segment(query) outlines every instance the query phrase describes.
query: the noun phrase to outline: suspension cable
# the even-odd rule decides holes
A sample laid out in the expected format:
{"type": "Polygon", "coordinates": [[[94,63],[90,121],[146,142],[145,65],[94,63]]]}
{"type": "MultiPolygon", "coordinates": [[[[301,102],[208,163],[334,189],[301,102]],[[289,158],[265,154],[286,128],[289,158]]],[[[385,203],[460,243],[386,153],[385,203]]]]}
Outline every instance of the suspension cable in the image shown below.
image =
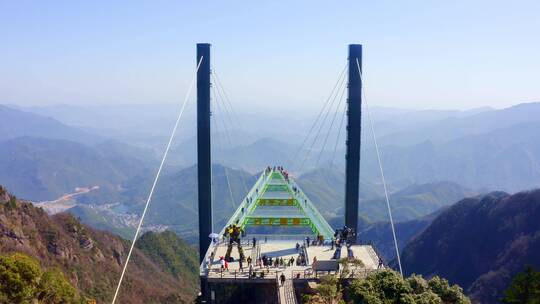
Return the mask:
{"type": "Polygon", "coordinates": [[[347,104],[345,103],[343,107],[344,108],[343,110],[341,119],[338,130],[338,134],[336,138],[336,142],[335,143],[331,160],[329,166],[330,170],[332,168],[336,153],[339,142],[340,137],[341,135],[341,131],[343,128],[344,119],[346,115],[347,109],[346,111],[347,104]]]}
{"type": "MultiPolygon", "coordinates": [[[[212,77],[216,82],[216,87],[215,92],[217,92],[216,97],[216,103],[220,101],[223,103],[224,113],[227,119],[230,124],[230,130],[233,126],[233,120],[229,111],[227,107],[227,103],[224,101],[229,99],[228,98],[224,89],[221,85],[217,77],[212,77]],[[223,96],[220,92],[220,87],[223,94],[223,96]],[[225,98],[222,97],[225,96],[225,98]],[[218,99],[219,96],[219,101],[218,99]]],[[[225,135],[230,147],[233,148],[233,143],[231,139],[230,133],[226,123],[225,119],[222,119],[222,121],[224,128],[225,135]]],[[[239,119],[235,112],[231,102],[229,100],[229,104],[231,108],[232,115],[234,115],[239,127],[243,129],[239,119]]],[[[247,185],[245,180],[245,176],[242,174],[240,174],[240,178],[246,195],[247,195],[248,191],[247,185]]]]}
{"type": "Polygon", "coordinates": [[[212,68],[213,72],[211,76],[215,79],[216,87],[222,91],[223,95],[226,98],[222,98],[230,108],[233,115],[240,129],[245,130],[242,124],[240,119],[233,107],[232,103],[229,98],[228,95],[223,86],[219,76],[216,71],[214,66],[212,66],[212,68]]]}
{"type": "Polygon", "coordinates": [[[343,88],[340,96],[333,116],[327,133],[318,157],[317,160],[316,165],[315,167],[319,166],[318,165],[325,148],[329,137],[331,133],[334,123],[340,108],[340,106],[343,100],[343,96],[346,90],[346,86],[343,86],[343,88]]]}
{"type": "Polygon", "coordinates": [[[339,74],[337,79],[330,94],[323,105],[314,122],[310,128],[303,141],[295,153],[292,159],[292,163],[294,163],[310,137],[312,132],[316,126],[320,118],[331,99],[334,94],[334,92],[340,82],[344,76],[345,72],[347,68],[347,63],[339,74]]]}
{"type": "Polygon", "coordinates": [[[193,86],[195,82],[196,76],[201,64],[204,57],[201,56],[194,75],[192,79],[179,113],[177,119],[173,128],[168,142],[165,150],[158,170],[154,180],[149,194],[135,233],[134,237],[129,250],[127,258],[125,263],[118,283],[116,289],[112,302],[114,304],[116,301],[125,273],[133,251],[134,247],[142,226],[149,204],[151,200],[160,175],[170,149],[171,145],[187,103],[189,99],[193,86]]]}
{"type": "Polygon", "coordinates": [[[300,167],[299,172],[303,169],[305,162],[308,160],[311,153],[317,141],[321,131],[326,123],[326,120],[333,106],[338,94],[345,82],[345,77],[343,77],[340,82],[339,87],[332,99],[330,105],[326,111],[324,117],[320,126],[318,129],[316,134],[309,149],[307,150],[306,155],[303,160],[300,167]]]}
{"type": "MultiPolygon", "coordinates": [[[[227,170],[227,166],[223,165],[225,175],[231,200],[231,201],[232,206],[234,211],[236,208],[234,201],[235,201],[232,189],[230,182],[229,176],[227,170]]],[[[221,141],[221,139],[219,135],[217,135],[218,136],[214,136],[218,139],[216,141],[217,143],[219,148],[223,151],[224,147],[221,141]]],[[[214,115],[210,116],[215,119],[214,120],[216,128],[216,134],[218,133],[219,128],[217,120],[214,115]]],[[[216,99],[215,105],[217,109],[220,114],[224,113],[223,112],[216,99]]],[[[220,116],[222,124],[225,126],[224,119],[220,116]]]]}
{"type": "MultiPolygon", "coordinates": [[[[370,122],[371,131],[375,147],[377,157],[384,190],[387,207],[390,221],[391,227],[397,258],[399,268],[401,276],[403,277],[403,273],[397,241],[393,219],[389,199],[389,197],[382,164],[381,159],[374,127],[369,108],[367,101],[365,97],[365,90],[361,90],[364,96],[364,101],[368,118],[369,124],[370,122]]],[[[356,59],[356,63],[360,77],[360,84],[363,88],[363,81],[362,74],[359,63],[358,59],[356,59]]]]}

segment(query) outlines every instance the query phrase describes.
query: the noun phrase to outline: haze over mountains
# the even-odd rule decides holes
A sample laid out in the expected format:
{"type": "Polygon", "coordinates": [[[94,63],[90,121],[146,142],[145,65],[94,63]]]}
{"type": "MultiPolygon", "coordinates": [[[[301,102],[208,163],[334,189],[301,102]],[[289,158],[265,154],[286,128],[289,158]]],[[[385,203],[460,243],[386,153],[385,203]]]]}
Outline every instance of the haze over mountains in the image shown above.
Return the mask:
{"type": "MultiPolygon", "coordinates": [[[[414,111],[384,108],[374,108],[385,175],[387,179],[400,250],[404,248],[405,269],[426,274],[438,273],[464,286],[478,299],[491,299],[487,294],[499,294],[509,275],[517,271],[518,266],[487,256],[498,268],[469,271],[467,281],[439,264],[452,265],[449,257],[434,261],[431,269],[425,269],[417,262],[422,252],[455,246],[451,239],[459,236],[446,236],[459,223],[439,224],[458,211],[466,218],[471,211],[480,219],[499,209],[499,201],[520,201],[524,194],[510,197],[506,194],[481,196],[491,190],[518,191],[538,187],[540,181],[540,103],[530,103],[499,110],[484,108],[467,111],[414,111]],[[460,206],[484,201],[492,197],[486,212],[460,206]],[[428,249],[420,247],[442,238],[445,244],[428,249]],[[486,287],[488,283],[496,287],[495,291],[486,287]],[[464,198],[469,198],[453,207],[451,206],[464,198]]],[[[53,210],[70,212],[91,226],[130,238],[146,200],[170,126],[168,121],[175,107],[161,104],[153,114],[150,106],[105,107],[48,107],[24,109],[0,106],[0,184],[19,197],[36,202],[53,210]]],[[[266,165],[280,164],[290,169],[300,185],[333,227],[343,226],[344,160],[344,146],[340,141],[334,154],[334,143],[323,146],[321,141],[313,142],[311,138],[301,145],[314,117],[283,113],[265,120],[265,113],[254,114],[238,113],[241,123],[232,122],[226,131],[219,122],[213,135],[213,173],[214,231],[220,229],[266,165]]],[[[175,142],[146,218],[144,229],[153,231],[172,230],[192,244],[197,238],[196,146],[193,116],[188,115],[181,125],[182,130],[175,142]]],[[[394,260],[395,254],[378,166],[370,134],[363,132],[359,217],[360,221],[359,233],[361,240],[373,240],[386,261],[394,260]]],[[[471,254],[460,257],[461,261],[484,258],[477,247],[471,254]]],[[[516,224],[514,233],[527,233],[524,227],[517,225],[523,217],[511,216],[516,224]]],[[[321,136],[336,139],[338,130],[322,131],[321,136]]],[[[485,238],[488,231],[473,231],[478,239],[485,238]]],[[[493,254],[506,254],[504,248],[493,248],[493,254]]],[[[504,239],[512,248],[519,245],[504,239]]],[[[519,261],[530,260],[528,255],[519,261]]]]}
{"type": "MultiPolygon", "coordinates": [[[[538,152],[538,134],[537,130],[540,114],[540,103],[530,103],[499,110],[481,108],[468,111],[418,111],[382,108],[372,109],[388,181],[397,187],[440,181],[451,181],[472,189],[498,189],[512,192],[530,188],[540,183],[538,152]],[[463,169],[468,174],[462,175],[463,169]]],[[[312,145],[311,138],[300,148],[315,116],[304,114],[288,113],[236,113],[238,123],[230,121],[228,117],[217,111],[214,138],[220,138],[221,142],[214,142],[214,161],[232,167],[254,173],[260,170],[263,165],[277,163],[282,164],[298,174],[333,163],[334,170],[342,171],[344,166],[344,145],[343,132],[334,155],[334,143],[331,139],[323,149],[321,138],[312,145]],[[222,121],[227,123],[227,131],[223,127],[222,121]],[[306,158],[304,166],[299,165],[306,158]]],[[[154,153],[147,153],[149,159],[158,159],[174,120],[173,114],[177,110],[175,105],[158,105],[153,107],[142,105],[87,107],[57,106],[23,109],[42,115],[47,115],[79,126],[73,130],[93,131],[104,139],[115,139],[133,146],[150,149],[154,153]]],[[[194,113],[191,108],[185,115],[168,164],[188,168],[195,163],[195,132],[194,113]]],[[[380,179],[371,137],[364,118],[362,154],[362,180],[379,183],[380,179]]],[[[71,136],[59,136],[57,131],[44,125],[39,132],[28,131],[22,135],[38,137],[73,140],[71,136]],[[55,134],[47,137],[48,132],[55,134]]],[[[8,124],[11,128],[24,129],[24,125],[33,125],[35,120],[24,117],[8,124]]],[[[337,126],[330,131],[332,140],[337,134],[337,126]]],[[[88,146],[96,142],[79,138],[88,146]]],[[[326,136],[324,127],[319,137],[326,136]]],[[[6,123],[2,123],[2,129],[7,131],[6,123]]]]}
{"type": "MultiPolygon", "coordinates": [[[[0,131],[5,135],[0,141],[0,183],[22,198],[35,201],[54,200],[81,187],[100,187],[73,199],[78,206],[72,210],[85,221],[127,236],[144,202],[169,130],[176,109],[175,105],[127,105],[123,106],[57,106],[17,109],[4,106],[0,108],[0,131]]],[[[539,147],[540,103],[530,103],[499,110],[482,108],[466,111],[420,111],[386,108],[374,108],[373,113],[380,142],[384,168],[391,193],[391,200],[396,220],[405,222],[418,220],[466,196],[472,196],[490,189],[512,191],[531,188],[540,183],[539,147]]],[[[314,118],[306,114],[268,113],[235,113],[240,120],[235,122],[218,112],[214,129],[213,160],[225,166],[214,166],[214,183],[215,221],[217,227],[227,218],[256,178],[255,174],[268,164],[282,164],[298,176],[300,184],[327,218],[336,225],[341,224],[344,183],[344,145],[340,141],[335,154],[333,144],[322,147],[322,141],[303,140],[314,118]],[[232,189],[233,203],[227,185],[227,177],[232,189]]],[[[149,213],[147,225],[153,229],[172,228],[190,240],[194,237],[196,224],[196,176],[195,163],[196,147],[193,108],[190,108],[179,132],[149,213]]],[[[362,146],[360,216],[375,236],[387,219],[378,168],[370,135],[364,131],[362,146]]],[[[332,128],[330,138],[336,138],[338,130],[332,128]]],[[[383,250],[389,258],[393,252],[383,250]]],[[[364,130],[368,127],[364,118],[364,130]]]]}
{"type": "MultiPolygon", "coordinates": [[[[131,105],[127,106],[93,107],[58,106],[17,109],[4,106],[0,107],[0,133],[4,135],[0,141],[0,182],[21,197],[36,201],[55,199],[80,187],[100,186],[100,190],[78,197],[84,204],[124,203],[135,206],[142,201],[158,160],[168,131],[167,122],[176,107],[172,105],[131,105]],[[76,127],[60,122],[62,119],[76,127]]],[[[540,183],[540,132],[536,132],[540,124],[540,103],[530,103],[499,110],[483,108],[466,111],[419,111],[385,108],[374,108],[373,113],[379,133],[382,159],[393,200],[407,203],[395,206],[399,220],[409,220],[424,216],[462,197],[493,189],[512,191],[528,189],[540,183]],[[425,188],[415,193],[432,193],[418,199],[401,191],[420,185],[425,188]]],[[[255,114],[237,113],[240,123],[230,123],[228,130],[223,129],[224,123],[215,125],[213,161],[228,166],[234,179],[236,173],[253,180],[252,175],[268,164],[282,164],[301,178],[300,182],[325,214],[331,217],[339,214],[342,199],[344,156],[343,144],[339,144],[335,153],[333,145],[322,146],[321,140],[313,143],[311,138],[300,148],[311,122],[312,117],[293,114],[255,114]],[[332,162],[332,168],[326,168],[332,162]]],[[[375,155],[369,134],[364,132],[361,166],[363,211],[371,221],[385,220],[385,212],[376,206],[381,205],[382,189],[375,155]]],[[[191,168],[195,163],[194,116],[188,114],[181,125],[180,134],[170,155],[166,172],[171,178],[183,168],[191,168]]],[[[251,182],[242,181],[247,185],[232,183],[235,199],[239,200],[251,182]]],[[[196,180],[193,170],[176,174],[189,184],[196,180]]],[[[216,198],[231,197],[225,192],[219,191],[216,198]]],[[[331,130],[330,138],[337,136],[337,130],[331,130]]],[[[175,190],[175,182],[171,182],[170,191],[175,190]]],[[[219,187],[226,179],[215,183],[219,187]]],[[[186,204],[193,207],[194,201],[186,204]]],[[[167,184],[168,176],[162,182],[167,184]]]]}

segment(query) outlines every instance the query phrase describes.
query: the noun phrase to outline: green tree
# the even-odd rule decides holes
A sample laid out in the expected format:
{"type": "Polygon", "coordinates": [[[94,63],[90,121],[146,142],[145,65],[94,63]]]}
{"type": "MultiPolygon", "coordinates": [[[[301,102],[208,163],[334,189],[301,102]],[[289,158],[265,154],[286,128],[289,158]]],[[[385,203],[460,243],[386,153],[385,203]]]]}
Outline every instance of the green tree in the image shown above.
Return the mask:
{"type": "Polygon", "coordinates": [[[338,281],[336,277],[332,276],[325,276],[321,278],[321,282],[316,289],[318,294],[325,304],[330,304],[341,303],[342,291],[338,281]]]}
{"type": "Polygon", "coordinates": [[[80,303],[80,299],[76,290],[64,276],[60,270],[56,269],[43,272],[37,260],[23,254],[17,253],[5,256],[0,256],[0,303],[18,303],[25,304],[29,303],[58,304],[65,304],[80,303]]]}
{"type": "Polygon", "coordinates": [[[375,272],[364,279],[354,280],[350,285],[347,290],[349,296],[354,303],[376,304],[389,303],[412,304],[440,304],[444,303],[461,304],[469,304],[470,300],[464,295],[462,290],[458,285],[449,286],[447,281],[436,276],[428,282],[422,276],[414,275],[404,280],[399,273],[389,270],[375,272]]]}
{"type": "Polygon", "coordinates": [[[400,302],[401,297],[405,294],[411,293],[412,289],[406,281],[402,279],[398,273],[389,270],[387,271],[382,271],[371,274],[366,279],[353,281],[349,289],[351,298],[357,303],[375,304],[382,303],[395,303],[400,302]]]}
{"type": "Polygon", "coordinates": [[[516,303],[525,304],[540,304],[540,272],[536,271],[529,265],[525,270],[525,271],[517,274],[513,279],[509,288],[505,291],[505,295],[503,299],[504,303],[512,304],[516,303]]]}
{"type": "Polygon", "coordinates": [[[43,304],[61,304],[76,303],[80,302],[77,291],[68,281],[59,269],[53,269],[45,272],[41,277],[38,290],[36,296],[43,304]]]}
{"type": "Polygon", "coordinates": [[[16,253],[8,256],[0,256],[0,303],[30,303],[34,297],[36,292],[40,277],[42,273],[39,265],[37,261],[25,255],[16,253]]]}
{"type": "Polygon", "coordinates": [[[444,303],[450,303],[467,304],[471,302],[463,293],[462,288],[457,285],[450,286],[447,280],[436,276],[429,280],[428,284],[431,290],[432,291],[439,296],[444,303]]]}

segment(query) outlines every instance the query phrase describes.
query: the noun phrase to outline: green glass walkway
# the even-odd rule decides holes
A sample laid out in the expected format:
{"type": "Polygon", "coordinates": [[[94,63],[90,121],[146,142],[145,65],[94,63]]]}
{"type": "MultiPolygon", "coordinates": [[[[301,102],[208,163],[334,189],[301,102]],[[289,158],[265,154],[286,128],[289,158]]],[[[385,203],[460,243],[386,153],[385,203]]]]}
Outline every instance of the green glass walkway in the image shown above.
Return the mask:
{"type": "Polygon", "coordinates": [[[302,226],[309,227],[315,236],[322,235],[324,239],[328,240],[333,237],[334,231],[318,211],[306,195],[300,188],[296,182],[283,171],[277,170],[265,170],[261,175],[246,197],[230,219],[226,226],[233,224],[237,224],[244,228],[252,226],[302,226]]]}

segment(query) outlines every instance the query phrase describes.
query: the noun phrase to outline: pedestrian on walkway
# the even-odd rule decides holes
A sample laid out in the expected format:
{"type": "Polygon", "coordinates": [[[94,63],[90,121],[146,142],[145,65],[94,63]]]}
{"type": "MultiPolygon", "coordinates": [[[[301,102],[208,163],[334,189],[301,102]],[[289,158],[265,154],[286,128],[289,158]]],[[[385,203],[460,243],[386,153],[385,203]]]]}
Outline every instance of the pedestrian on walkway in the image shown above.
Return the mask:
{"type": "Polygon", "coordinates": [[[286,278],[284,274],[282,273],[280,276],[281,286],[283,286],[286,280],[286,278]]]}
{"type": "Polygon", "coordinates": [[[249,256],[246,261],[247,261],[248,265],[248,267],[250,267],[252,263],[252,260],[250,256],[249,256]]]}
{"type": "Polygon", "coordinates": [[[243,271],[243,263],[242,259],[237,260],[239,261],[239,269],[242,273],[243,271]]]}

